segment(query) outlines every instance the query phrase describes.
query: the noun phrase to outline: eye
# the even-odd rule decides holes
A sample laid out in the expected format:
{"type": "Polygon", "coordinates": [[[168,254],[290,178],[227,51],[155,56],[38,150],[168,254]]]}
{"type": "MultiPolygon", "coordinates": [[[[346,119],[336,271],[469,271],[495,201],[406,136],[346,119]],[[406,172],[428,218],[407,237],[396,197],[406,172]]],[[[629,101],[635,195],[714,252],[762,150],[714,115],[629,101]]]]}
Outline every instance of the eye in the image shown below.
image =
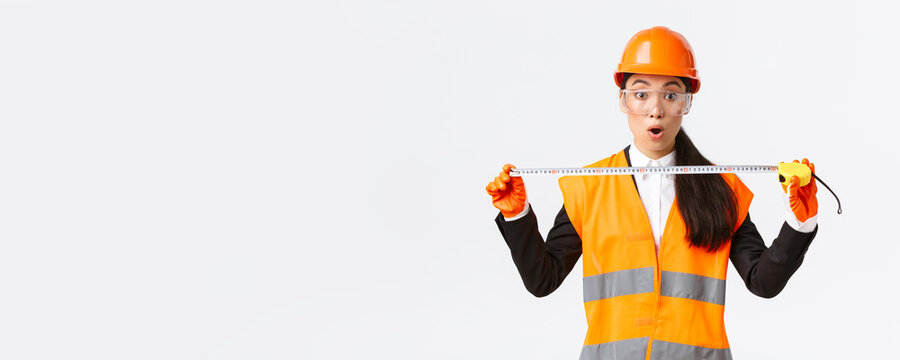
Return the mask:
{"type": "Polygon", "coordinates": [[[634,95],[639,99],[646,99],[648,96],[646,92],[635,92],[634,95]]]}
{"type": "Polygon", "coordinates": [[[665,95],[665,99],[670,100],[675,100],[676,98],[676,94],[674,93],[666,93],[665,95]]]}

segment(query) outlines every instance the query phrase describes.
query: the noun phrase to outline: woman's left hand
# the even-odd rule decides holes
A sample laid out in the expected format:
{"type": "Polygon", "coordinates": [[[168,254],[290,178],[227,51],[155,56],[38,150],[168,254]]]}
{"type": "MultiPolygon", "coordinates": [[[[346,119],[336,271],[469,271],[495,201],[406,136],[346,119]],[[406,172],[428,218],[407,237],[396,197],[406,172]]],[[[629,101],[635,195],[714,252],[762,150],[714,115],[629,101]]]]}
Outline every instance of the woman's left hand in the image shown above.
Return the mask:
{"type": "MultiPolygon", "coordinates": [[[[782,185],[785,192],[789,197],[789,204],[791,209],[799,222],[803,223],[817,214],[818,204],[816,196],[817,188],[815,178],[811,178],[809,183],[803,187],[799,186],[799,178],[796,176],[792,176],[787,186],[782,185]]],[[[802,163],[810,168],[811,172],[815,173],[814,164],[809,162],[807,158],[803,158],[802,163]]],[[[796,160],[792,161],[796,163],[801,162],[796,160]]]]}

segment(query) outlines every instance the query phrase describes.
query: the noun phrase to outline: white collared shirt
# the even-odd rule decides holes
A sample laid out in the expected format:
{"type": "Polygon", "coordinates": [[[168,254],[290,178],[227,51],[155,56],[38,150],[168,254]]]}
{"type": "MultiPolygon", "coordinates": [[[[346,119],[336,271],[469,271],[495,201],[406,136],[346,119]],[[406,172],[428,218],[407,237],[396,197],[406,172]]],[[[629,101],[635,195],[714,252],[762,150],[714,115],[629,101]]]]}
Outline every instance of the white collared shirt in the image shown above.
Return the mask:
{"type": "MultiPolygon", "coordinates": [[[[674,175],[668,174],[646,174],[634,175],[634,179],[645,211],[650,224],[657,251],[659,247],[661,236],[665,228],[669,213],[675,199],[674,175]]],[[[632,167],[644,167],[675,166],[675,151],[655,160],[646,156],[632,143],[629,149],[629,156],[632,167]]]]}

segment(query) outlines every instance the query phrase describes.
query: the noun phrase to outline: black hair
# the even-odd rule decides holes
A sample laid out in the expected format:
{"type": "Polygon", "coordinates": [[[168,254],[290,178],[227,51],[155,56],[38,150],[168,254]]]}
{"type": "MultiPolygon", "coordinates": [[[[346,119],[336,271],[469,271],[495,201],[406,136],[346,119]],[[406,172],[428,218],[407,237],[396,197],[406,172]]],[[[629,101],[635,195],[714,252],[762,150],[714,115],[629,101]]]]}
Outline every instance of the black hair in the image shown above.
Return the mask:
{"type": "MultiPolygon", "coordinates": [[[[737,202],[734,192],[720,174],[690,174],[675,176],[675,186],[678,208],[686,226],[687,232],[687,239],[691,245],[705,248],[710,252],[715,252],[732,238],[738,217],[737,202]]],[[[703,156],[695,146],[682,127],[675,138],[675,162],[677,166],[696,165],[713,165],[708,159],[703,156]]],[[[686,86],[687,92],[691,92],[690,80],[685,77],[679,77],[686,86]]],[[[621,88],[625,89],[625,83],[632,74],[626,72],[621,83],[621,88]]]]}

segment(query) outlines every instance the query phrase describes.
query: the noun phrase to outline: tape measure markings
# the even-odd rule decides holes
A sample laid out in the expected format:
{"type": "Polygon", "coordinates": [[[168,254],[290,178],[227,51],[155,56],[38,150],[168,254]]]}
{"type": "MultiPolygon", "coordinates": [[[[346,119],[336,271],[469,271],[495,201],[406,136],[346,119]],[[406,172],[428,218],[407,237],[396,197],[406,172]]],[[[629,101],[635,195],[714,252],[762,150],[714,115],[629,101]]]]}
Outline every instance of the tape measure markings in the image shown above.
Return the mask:
{"type": "MultiPolygon", "coordinates": [[[[707,174],[730,173],[779,173],[779,166],[765,165],[709,165],[705,166],[672,166],[650,167],[603,167],[581,168],[534,168],[510,169],[509,175],[515,177],[538,175],[565,176],[624,175],[647,174],[707,174]]],[[[809,174],[821,183],[835,196],[838,206],[837,214],[841,214],[842,210],[840,200],[827,184],[814,174],[809,174]]],[[[788,175],[792,175],[791,170],[786,170],[788,175]]],[[[787,180],[782,179],[782,184],[787,180]]],[[[791,176],[783,176],[783,178],[791,176]]]]}
{"type": "Polygon", "coordinates": [[[705,166],[672,166],[650,167],[607,167],[585,168],[534,168],[510,169],[510,176],[541,175],[579,175],[583,176],[602,175],[623,175],[646,174],[706,174],[729,173],[771,173],[778,172],[778,166],[764,165],[710,165],[705,166]]]}

